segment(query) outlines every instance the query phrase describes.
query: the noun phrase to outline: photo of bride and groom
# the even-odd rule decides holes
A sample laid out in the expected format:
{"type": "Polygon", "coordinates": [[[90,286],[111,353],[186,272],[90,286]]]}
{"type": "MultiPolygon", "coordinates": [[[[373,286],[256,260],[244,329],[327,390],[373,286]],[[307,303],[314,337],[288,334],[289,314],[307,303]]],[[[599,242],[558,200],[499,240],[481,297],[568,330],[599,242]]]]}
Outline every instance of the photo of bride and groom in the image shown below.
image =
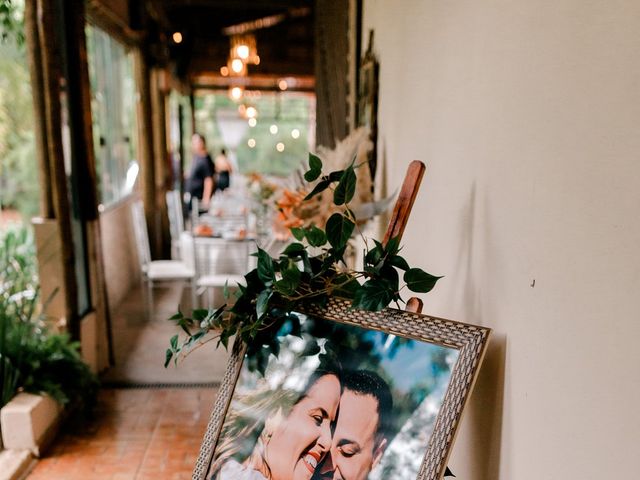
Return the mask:
{"type": "Polygon", "coordinates": [[[457,350],[413,340],[402,339],[385,333],[307,317],[303,324],[305,332],[300,337],[288,335],[282,339],[279,357],[271,356],[264,377],[243,366],[217,443],[207,479],[218,480],[378,480],[385,478],[416,478],[457,354],[457,350]]]}

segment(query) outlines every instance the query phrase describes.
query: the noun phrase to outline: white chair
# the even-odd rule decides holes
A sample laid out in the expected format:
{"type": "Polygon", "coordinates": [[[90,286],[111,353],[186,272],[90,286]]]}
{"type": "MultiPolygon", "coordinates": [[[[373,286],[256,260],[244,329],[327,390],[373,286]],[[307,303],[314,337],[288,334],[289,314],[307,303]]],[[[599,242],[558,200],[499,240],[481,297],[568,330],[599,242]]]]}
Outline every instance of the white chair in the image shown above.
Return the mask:
{"type": "Polygon", "coordinates": [[[185,231],[183,207],[179,190],[174,190],[166,192],[166,199],[169,222],[171,242],[171,258],[174,259],[185,260],[180,249],[180,236],[185,231]]]}
{"type": "MultiPolygon", "coordinates": [[[[248,266],[249,250],[253,242],[249,240],[239,240],[199,236],[195,234],[197,226],[203,221],[203,217],[198,217],[198,200],[194,199],[192,205],[192,217],[191,221],[192,229],[190,253],[185,244],[185,235],[183,239],[182,249],[186,257],[193,258],[196,276],[196,299],[206,291],[208,295],[209,306],[213,307],[213,289],[222,288],[226,285],[230,288],[234,288],[239,284],[246,285],[244,275],[249,270],[248,266]]],[[[215,229],[221,228],[216,224],[215,229]]]]}
{"type": "Polygon", "coordinates": [[[151,260],[149,242],[144,210],[143,202],[138,200],[132,203],[131,213],[133,228],[136,239],[136,243],[142,274],[142,281],[147,284],[147,291],[148,311],[150,318],[153,310],[153,288],[158,283],[172,281],[182,281],[189,284],[191,291],[192,306],[195,306],[195,271],[192,265],[179,260],[151,260]]]}
{"type": "Polygon", "coordinates": [[[250,241],[233,241],[217,238],[198,237],[194,235],[193,242],[196,276],[196,296],[198,297],[207,291],[209,306],[213,308],[213,289],[222,288],[226,285],[230,288],[237,287],[238,283],[245,286],[246,282],[244,276],[247,270],[248,247],[252,245],[250,241]],[[242,274],[237,271],[244,270],[242,274]]]}

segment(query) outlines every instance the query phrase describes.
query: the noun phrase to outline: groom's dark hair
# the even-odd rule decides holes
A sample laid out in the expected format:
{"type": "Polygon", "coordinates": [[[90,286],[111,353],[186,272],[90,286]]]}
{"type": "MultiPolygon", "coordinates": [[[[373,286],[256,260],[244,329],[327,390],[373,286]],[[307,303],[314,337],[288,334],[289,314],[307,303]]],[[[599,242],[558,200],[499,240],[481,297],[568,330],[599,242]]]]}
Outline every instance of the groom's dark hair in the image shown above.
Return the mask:
{"type": "Polygon", "coordinates": [[[358,370],[344,373],[342,377],[342,386],[344,391],[348,390],[360,395],[372,395],[377,401],[378,424],[376,430],[376,443],[387,437],[390,433],[392,428],[392,417],[393,401],[390,389],[386,381],[375,372],[367,370],[358,370]]]}

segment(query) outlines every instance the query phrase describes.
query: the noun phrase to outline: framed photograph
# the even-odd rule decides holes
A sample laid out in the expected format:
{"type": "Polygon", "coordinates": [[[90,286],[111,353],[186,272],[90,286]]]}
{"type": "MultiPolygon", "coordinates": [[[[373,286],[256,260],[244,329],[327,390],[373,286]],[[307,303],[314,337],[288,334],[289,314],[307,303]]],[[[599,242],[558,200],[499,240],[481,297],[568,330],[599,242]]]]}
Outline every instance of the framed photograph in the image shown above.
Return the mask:
{"type": "Polygon", "coordinates": [[[251,360],[246,358],[247,345],[236,342],[201,448],[193,478],[199,480],[303,480],[342,479],[346,480],[419,479],[442,479],[460,418],[478,372],[490,334],[487,328],[391,309],[375,312],[366,312],[352,309],[349,301],[334,298],[324,307],[297,314],[301,327],[293,331],[281,331],[278,356],[270,355],[263,374],[250,368],[251,360]]]}

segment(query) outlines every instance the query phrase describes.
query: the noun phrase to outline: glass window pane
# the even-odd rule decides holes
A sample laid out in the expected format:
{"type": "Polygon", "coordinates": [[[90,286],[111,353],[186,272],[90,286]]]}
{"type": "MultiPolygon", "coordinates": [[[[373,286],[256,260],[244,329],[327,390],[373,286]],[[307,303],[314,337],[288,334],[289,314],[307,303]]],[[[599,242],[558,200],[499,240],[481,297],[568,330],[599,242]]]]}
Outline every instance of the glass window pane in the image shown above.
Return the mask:
{"type": "Polygon", "coordinates": [[[137,169],[135,135],[135,88],[131,55],[127,53],[126,48],[103,31],[93,26],[87,26],[87,37],[89,69],[92,91],[92,109],[94,142],[96,153],[96,166],[101,204],[106,205],[114,203],[131,192],[137,169]]]}

